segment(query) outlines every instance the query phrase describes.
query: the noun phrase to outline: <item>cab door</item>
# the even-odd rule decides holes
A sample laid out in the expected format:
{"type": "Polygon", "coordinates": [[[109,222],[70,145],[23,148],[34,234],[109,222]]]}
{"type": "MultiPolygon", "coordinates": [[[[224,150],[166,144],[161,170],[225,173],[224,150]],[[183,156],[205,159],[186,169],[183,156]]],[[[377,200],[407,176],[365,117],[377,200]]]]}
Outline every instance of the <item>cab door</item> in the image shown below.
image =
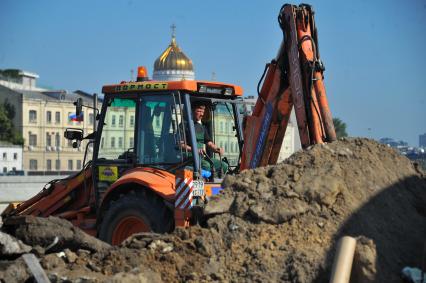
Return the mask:
{"type": "Polygon", "coordinates": [[[145,95],[140,98],[139,105],[140,114],[139,116],[137,136],[137,145],[136,149],[137,155],[137,163],[139,166],[159,168],[173,173],[176,169],[184,163],[185,156],[182,150],[182,143],[185,139],[181,131],[183,121],[182,116],[182,109],[175,93],[145,95]]]}
{"type": "Polygon", "coordinates": [[[223,168],[220,168],[222,175],[205,183],[205,189],[207,196],[218,194],[222,188],[220,187],[225,174],[237,172],[240,160],[241,145],[242,141],[241,139],[242,135],[240,125],[238,124],[240,119],[238,114],[236,103],[232,103],[221,101],[216,101],[208,108],[209,114],[208,122],[206,120],[206,127],[215,145],[224,149],[224,155],[219,157],[219,154],[208,151],[208,154],[212,160],[214,159],[219,160],[223,168]]]}
{"type": "Polygon", "coordinates": [[[123,98],[113,97],[106,97],[102,111],[103,113],[99,128],[100,136],[97,137],[97,142],[93,164],[94,174],[94,184],[97,203],[101,199],[104,193],[109,187],[113,183],[127,170],[135,166],[136,160],[135,147],[136,139],[135,130],[136,128],[138,111],[137,110],[137,101],[136,97],[123,98]]]}

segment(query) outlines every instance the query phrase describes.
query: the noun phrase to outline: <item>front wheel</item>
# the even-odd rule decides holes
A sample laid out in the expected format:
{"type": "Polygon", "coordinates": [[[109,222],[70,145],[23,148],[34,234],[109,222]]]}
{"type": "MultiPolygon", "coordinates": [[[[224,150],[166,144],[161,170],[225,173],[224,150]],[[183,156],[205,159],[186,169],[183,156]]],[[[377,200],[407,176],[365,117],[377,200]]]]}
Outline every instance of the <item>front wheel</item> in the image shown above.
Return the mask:
{"type": "Polygon", "coordinates": [[[118,245],[133,234],[144,232],[150,232],[163,233],[170,232],[173,228],[173,214],[165,205],[162,199],[155,195],[143,192],[131,192],[122,196],[117,200],[111,202],[109,206],[106,210],[99,229],[99,237],[100,239],[113,245],[118,245]]]}

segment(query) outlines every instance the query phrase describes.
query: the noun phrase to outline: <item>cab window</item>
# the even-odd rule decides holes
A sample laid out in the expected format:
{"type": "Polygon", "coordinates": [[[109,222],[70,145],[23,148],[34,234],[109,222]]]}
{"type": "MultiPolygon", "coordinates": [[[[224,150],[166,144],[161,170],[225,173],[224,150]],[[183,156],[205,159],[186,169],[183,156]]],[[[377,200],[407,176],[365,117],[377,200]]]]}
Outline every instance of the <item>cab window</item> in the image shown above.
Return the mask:
{"type": "Polygon", "coordinates": [[[213,107],[214,127],[214,131],[213,135],[214,143],[218,146],[224,149],[225,154],[224,155],[228,160],[230,167],[237,166],[240,153],[237,136],[234,117],[231,103],[218,103],[213,107]]]}
{"type": "Polygon", "coordinates": [[[134,118],[136,114],[136,102],[132,99],[126,99],[112,98],[110,101],[106,111],[99,150],[98,157],[100,159],[113,160],[117,160],[121,159],[126,160],[134,150],[134,133],[135,129],[134,118]]]}

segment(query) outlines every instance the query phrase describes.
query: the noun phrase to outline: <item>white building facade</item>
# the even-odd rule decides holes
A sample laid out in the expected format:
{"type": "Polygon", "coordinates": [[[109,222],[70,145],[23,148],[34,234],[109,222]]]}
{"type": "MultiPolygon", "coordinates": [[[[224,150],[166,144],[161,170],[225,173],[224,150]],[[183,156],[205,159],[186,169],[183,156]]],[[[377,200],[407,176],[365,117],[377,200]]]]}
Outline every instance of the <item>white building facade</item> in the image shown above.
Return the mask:
{"type": "Polygon", "coordinates": [[[23,158],[22,153],[23,151],[21,146],[3,143],[1,144],[0,145],[0,173],[5,174],[8,172],[18,170],[22,170],[23,158]]]}
{"type": "MultiPolygon", "coordinates": [[[[66,175],[82,169],[86,142],[85,140],[79,148],[73,148],[72,142],[64,138],[64,132],[66,128],[78,128],[84,130],[85,134],[93,132],[95,114],[93,110],[83,109],[84,121],[73,121],[71,117],[76,111],[73,102],[82,97],[84,105],[94,104],[92,95],[79,91],[70,93],[64,90],[41,90],[35,86],[38,75],[24,71],[13,69],[0,71],[0,103],[7,102],[13,106],[15,114],[12,120],[15,130],[21,134],[25,141],[18,159],[21,162],[19,166],[0,166],[0,173],[4,170],[11,171],[14,167],[18,170],[24,170],[30,175],[62,174],[66,175]]],[[[6,153],[6,159],[10,159],[11,154],[6,153]]],[[[3,161],[3,154],[0,154],[0,161],[3,161]]],[[[88,155],[91,155],[91,146],[88,155]]]]}

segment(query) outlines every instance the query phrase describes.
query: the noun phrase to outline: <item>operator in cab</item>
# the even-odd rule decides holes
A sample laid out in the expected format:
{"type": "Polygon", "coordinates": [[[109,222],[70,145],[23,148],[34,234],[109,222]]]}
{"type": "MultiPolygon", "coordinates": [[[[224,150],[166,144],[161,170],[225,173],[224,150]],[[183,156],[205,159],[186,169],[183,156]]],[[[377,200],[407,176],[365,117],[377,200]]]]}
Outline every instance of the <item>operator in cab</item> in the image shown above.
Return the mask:
{"type": "MultiPolygon", "coordinates": [[[[228,164],[215,158],[209,158],[206,152],[205,146],[221,156],[225,155],[224,154],[224,150],[214,144],[206,128],[202,123],[202,119],[205,113],[206,107],[202,102],[196,102],[192,104],[192,115],[193,119],[197,145],[199,152],[200,156],[202,156],[201,164],[201,168],[207,171],[212,172],[211,164],[214,166],[214,171],[216,175],[222,170],[222,173],[225,174],[228,169],[228,164]]],[[[190,140],[183,148],[191,152],[192,149],[190,140]]],[[[186,136],[189,137],[189,129],[186,129],[186,136]]]]}

